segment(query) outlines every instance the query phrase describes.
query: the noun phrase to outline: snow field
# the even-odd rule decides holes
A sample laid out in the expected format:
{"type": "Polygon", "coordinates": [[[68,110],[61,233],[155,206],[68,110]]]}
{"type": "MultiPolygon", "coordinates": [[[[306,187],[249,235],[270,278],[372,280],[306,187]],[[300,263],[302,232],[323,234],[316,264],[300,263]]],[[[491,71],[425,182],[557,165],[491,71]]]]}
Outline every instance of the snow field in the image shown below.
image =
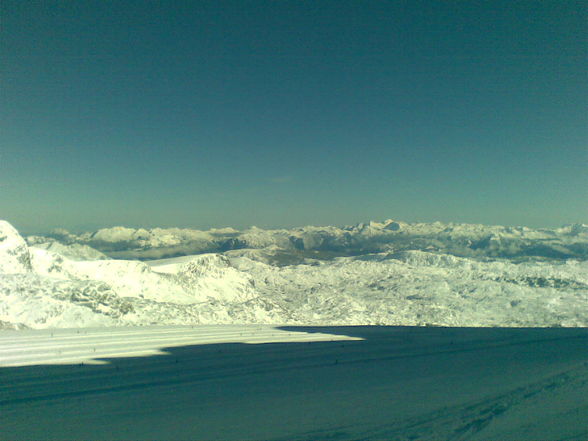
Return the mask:
{"type": "Polygon", "coordinates": [[[0,366],[0,439],[12,440],[109,439],[132,440],[324,440],[475,440],[534,441],[541,439],[585,440],[588,416],[588,334],[586,329],[426,328],[392,327],[269,327],[252,325],[246,326],[164,327],[84,329],[59,331],[37,330],[0,332],[0,344],[19,366],[0,366]],[[41,365],[29,357],[38,344],[52,345],[41,365]],[[64,364],[58,352],[60,346],[65,353],[71,350],[71,364],[64,364]],[[83,364],[79,360],[97,359],[105,364],[83,364]],[[261,345],[239,343],[267,341],[261,345]]]}

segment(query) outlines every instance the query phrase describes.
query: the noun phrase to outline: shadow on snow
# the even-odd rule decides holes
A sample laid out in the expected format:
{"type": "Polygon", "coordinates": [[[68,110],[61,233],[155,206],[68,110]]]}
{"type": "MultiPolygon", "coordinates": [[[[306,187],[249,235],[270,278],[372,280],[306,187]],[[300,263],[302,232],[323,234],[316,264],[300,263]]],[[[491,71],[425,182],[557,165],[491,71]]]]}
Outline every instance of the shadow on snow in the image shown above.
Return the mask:
{"type": "MultiPolygon", "coordinates": [[[[521,398],[550,389],[542,383],[574,369],[586,372],[588,329],[551,328],[438,328],[353,326],[335,327],[281,326],[280,332],[307,332],[358,337],[364,340],[250,344],[232,343],[194,345],[163,348],[164,353],[151,356],[100,359],[108,364],[48,365],[0,368],[0,439],[379,439],[395,436],[400,439],[442,439],[432,435],[446,433],[447,439],[458,438],[459,430],[472,429],[463,420],[466,410],[492,399],[520,406],[521,398]],[[438,416],[440,409],[462,409],[444,419],[438,416]],[[441,421],[441,426],[431,426],[431,421],[441,421]]],[[[476,433],[485,428],[503,412],[491,413],[487,422],[481,409],[469,419],[482,422],[476,433]]],[[[587,415],[585,401],[578,410],[578,425],[587,415]]],[[[573,421],[559,430],[570,430],[573,421]]]]}

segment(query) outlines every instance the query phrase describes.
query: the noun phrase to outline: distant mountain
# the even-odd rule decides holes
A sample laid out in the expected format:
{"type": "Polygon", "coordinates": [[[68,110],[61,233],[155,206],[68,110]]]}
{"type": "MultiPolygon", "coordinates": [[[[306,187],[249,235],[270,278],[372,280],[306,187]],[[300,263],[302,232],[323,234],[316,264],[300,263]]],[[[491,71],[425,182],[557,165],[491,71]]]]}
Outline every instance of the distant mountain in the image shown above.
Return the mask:
{"type": "Polygon", "coordinates": [[[61,229],[45,237],[33,236],[27,238],[29,244],[57,242],[63,245],[82,245],[89,246],[113,258],[128,258],[145,260],[239,249],[262,249],[273,247],[290,252],[319,252],[327,258],[335,256],[351,256],[368,253],[415,250],[454,255],[463,257],[525,259],[588,259],[588,225],[576,224],[556,229],[533,229],[526,227],[489,226],[472,224],[418,223],[406,223],[389,219],[383,222],[371,222],[343,227],[328,226],[324,227],[307,226],[299,228],[266,230],[254,227],[241,231],[228,228],[204,231],[188,229],[171,228],[137,229],[122,227],[101,229],[95,232],[76,235],[61,229]]]}
{"type": "Polygon", "coordinates": [[[35,237],[26,242],[10,224],[0,221],[0,328],[41,328],[163,324],[252,323],[335,325],[354,324],[477,326],[588,326],[588,260],[537,257],[529,258],[519,253],[516,261],[503,258],[488,259],[490,245],[482,247],[487,253],[464,258],[445,252],[453,242],[467,241],[493,234],[487,242],[503,244],[509,240],[528,243],[544,241],[553,249],[566,250],[583,242],[587,230],[581,226],[571,226],[556,230],[515,229],[469,225],[407,224],[390,221],[346,227],[308,227],[291,230],[264,230],[253,228],[242,232],[215,230],[207,232],[173,229],[134,230],[130,229],[111,229],[80,236],[63,234],[60,240],[35,237]],[[238,249],[149,261],[110,259],[86,244],[96,244],[96,233],[102,243],[125,244],[128,253],[155,250],[186,249],[187,244],[207,237],[240,240],[238,249]],[[362,243],[364,247],[348,245],[344,252],[333,247],[337,241],[347,244],[362,243]],[[380,244],[374,253],[368,243],[380,244]]]}

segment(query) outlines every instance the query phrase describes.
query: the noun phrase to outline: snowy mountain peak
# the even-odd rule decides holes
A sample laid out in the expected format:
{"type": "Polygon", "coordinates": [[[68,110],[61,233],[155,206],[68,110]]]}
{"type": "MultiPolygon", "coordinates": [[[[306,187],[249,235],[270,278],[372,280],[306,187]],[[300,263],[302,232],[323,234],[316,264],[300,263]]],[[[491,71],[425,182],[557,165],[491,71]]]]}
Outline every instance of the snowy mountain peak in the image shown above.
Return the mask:
{"type": "Polygon", "coordinates": [[[73,260],[81,261],[88,260],[105,260],[109,258],[106,255],[86,245],[75,243],[70,245],[66,245],[56,241],[47,242],[37,243],[31,246],[32,249],[43,249],[55,253],[73,260]]]}
{"type": "Polygon", "coordinates": [[[358,231],[364,234],[372,232],[379,232],[384,233],[387,231],[398,231],[402,229],[407,224],[390,219],[387,219],[383,221],[374,221],[372,220],[366,223],[359,223],[354,226],[346,229],[358,231]]]}
{"type": "Polygon", "coordinates": [[[222,271],[231,266],[229,260],[226,256],[218,254],[203,254],[205,255],[194,256],[192,260],[184,264],[179,268],[179,272],[185,273],[187,272],[196,275],[210,274],[211,271],[222,271]]]}
{"type": "Polygon", "coordinates": [[[208,296],[212,296],[216,299],[226,301],[243,301],[250,300],[258,296],[255,290],[255,285],[252,278],[244,272],[238,270],[231,265],[229,260],[226,256],[218,254],[205,254],[207,255],[196,256],[190,261],[179,266],[177,276],[182,284],[194,291],[204,293],[208,296]]]}
{"type": "MultiPolygon", "coordinates": [[[[222,253],[230,250],[279,248],[285,252],[302,252],[330,253],[340,256],[351,256],[367,252],[382,252],[420,249],[463,257],[486,258],[553,259],[588,259],[588,226],[584,224],[574,224],[556,229],[434,222],[430,223],[407,223],[392,219],[373,221],[345,227],[329,226],[307,226],[289,229],[265,229],[253,227],[240,231],[228,228],[204,231],[191,229],[167,228],[138,229],[123,227],[105,228],[92,233],[53,235],[28,237],[29,245],[41,244],[45,242],[56,241],[69,246],[76,244],[92,247],[112,258],[149,260],[209,253],[222,253]]],[[[74,250],[61,250],[65,253],[74,250]]],[[[83,252],[79,248],[76,253],[83,252]]]]}
{"type": "Polygon", "coordinates": [[[581,223],[578,223],[570,225],[570,233],[574,235],[587,234],[588,234],[588,225],[586,224],[581,223]]]}
{"type": "Polygon", "coordinates": [[[27,272],[31,271],[31,260],[28,248],[26,242],[12,225],[6,221],[0,220],[0,273],[13,274],[27,272]]]}
{"type": "Polygon", "coordinates": [[[137,230],[130,228],[119,226],[115,227],[109,228],[104,228],[97,231],[93,234],[92,239],[99,241],[110,242],[131,241],[137,239],[137,230]]]}

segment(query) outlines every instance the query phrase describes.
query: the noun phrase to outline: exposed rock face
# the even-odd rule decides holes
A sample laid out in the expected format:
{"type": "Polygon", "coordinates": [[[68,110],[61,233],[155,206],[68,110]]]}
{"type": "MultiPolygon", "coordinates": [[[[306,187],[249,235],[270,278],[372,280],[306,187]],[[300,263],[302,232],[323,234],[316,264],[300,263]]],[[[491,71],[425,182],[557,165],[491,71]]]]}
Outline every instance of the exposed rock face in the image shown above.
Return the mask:
{"type": "Polygon", "coordinates": [[[13,323],[0,320],[0,330],[15,330],[30,329],[25,325],[21,323],[13,323]]]}
{"type": "Polygon", "coordinates": [[[25,240],[19,234],[15,228],[7,222],[0,220],[0,273],[11,274],[31,272],[31,261],[28,247],[25,240]]]}

